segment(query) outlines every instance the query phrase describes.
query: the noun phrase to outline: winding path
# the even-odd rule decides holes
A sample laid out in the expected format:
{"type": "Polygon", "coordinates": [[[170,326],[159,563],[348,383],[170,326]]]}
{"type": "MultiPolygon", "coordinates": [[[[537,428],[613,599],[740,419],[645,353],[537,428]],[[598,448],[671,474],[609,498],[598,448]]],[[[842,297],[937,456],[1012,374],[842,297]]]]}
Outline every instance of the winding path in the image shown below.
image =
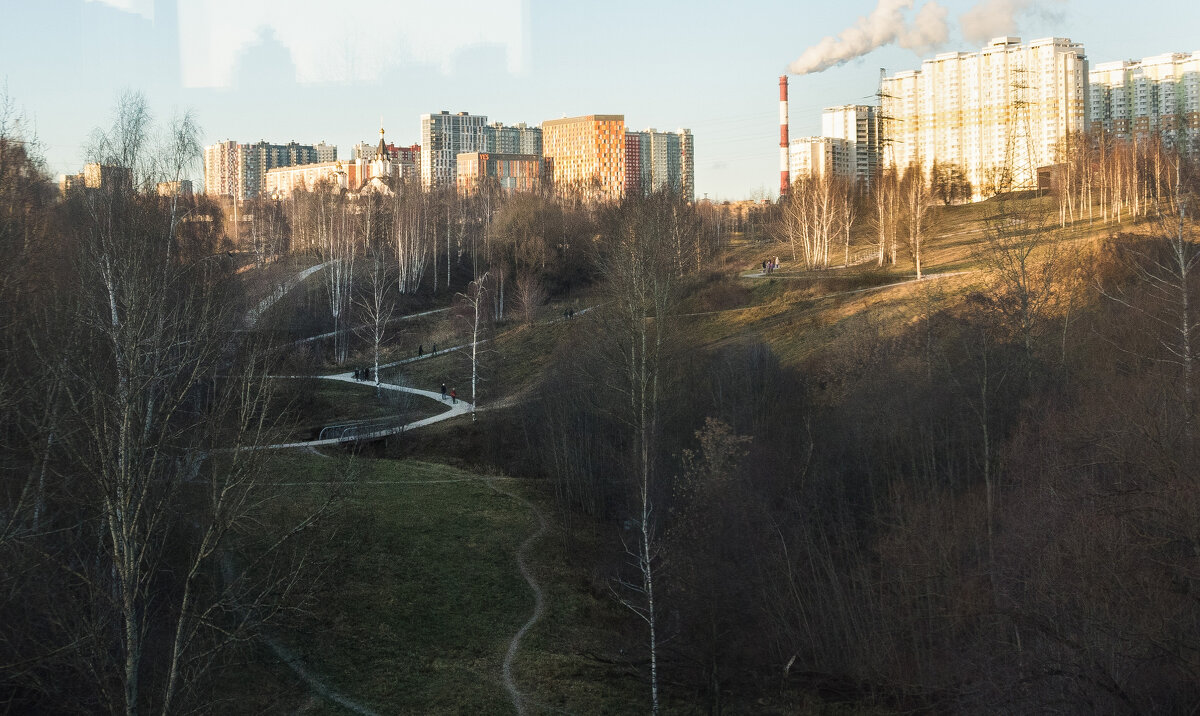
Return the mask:
{"type": "MultiPolygon", "coordinates": [[[[456,403],[452,402],[447,410],[439,414],[403,425],[390,427],[366,434],[355,436],[354,440],[366,440],[386,437],[470,413],[473,404],[460,399],[456,403]]],[[[412,394],[443,402],[441,395],[435,392],[382,382],[362,381],[355,379],[352,372],[331,375],[317,376],[273,376],[277,379],[309,379],[314,378],[367,386],[377,386],[381,389],[412,394]]],[[[347,442],[341,437],[315,440],[292,442],[258,446],[254,450],[300,448],[309,449],[324,446],[332,446],[347,442]]]]}
{"type": "MultiPolygon", "coordinates": [[[[522,716],[528,713],[528,699],[516,685],[513,666],[522,641],[530,630],[541,620],[545,612],[545,594],[528,565],[527,555],[533,545],[547,530],[546,518],[538,507],[521,496],[498,485],[500,478],[487,478],[486,482],[492,490],[517,500],[531,510],[537,520],[537,529],[525,538],[516,551],[517,567],[534,595],[534,611],[509,641],[502,665],[502,682],[518,714],[522,716]]],[[[299,657],[270,636],[264,635],[267,646],[315,692],[326,699],[362,716],[376,716],[374,712],[337,692],[307,670],[299,657]]],[[[355,439],[371,439],[395,434],[470,413],[474,406],[462,400],[451,403],[449,409],[437,415],[359,436],[355,439]]],[[[339,374],[318,376],[276,376],[277,379],[315,378],[368,386],[373,385],[386,390],[408,393],[443,402],[445,398],[439,393],[383,382],[359,381],[351,371],[339,374]]],[[[328,262],[304,270],[278,288],[245,315],[245,325],[252,328],[259,317],[284,295],[309,276],[327,266],[328,262]]],[[[299,448],[324,456],[315,448],[342,443],[342,439],[335,438],[265,445],[255,449],[280,449],[299,448]]],[[[416,357],[401,360],[379,367],[384,369],[460,350],[466,346],[460,345],[416,357]]],[[[301,340],[297,344],[327,337],[323,335],[301,340]]],[[[416,315],[437,313],[448,309],[440,309],[416,315]]]]}
{"type": "Polygon", "coordinates": [[[528,713],[527,698],[518,689],[513,673],[513,664],[520,647],[521,642],[531,628],[543,617],[545,610],[545,599],[543,590],[528,567],[526,556],[533,543],[540,538],[547,528],[547,523],[543,514],[535,505],[519,495],[497,486],[493,478],[487,484],[496,492],[514,498],[529,508],[537,518],[538,528],[523,541],[516,553],[518,568],[534,595],[535,600],[534,611],[510,641],[502,664],[502,681],[519,716],[523,716],[528,713]]]}

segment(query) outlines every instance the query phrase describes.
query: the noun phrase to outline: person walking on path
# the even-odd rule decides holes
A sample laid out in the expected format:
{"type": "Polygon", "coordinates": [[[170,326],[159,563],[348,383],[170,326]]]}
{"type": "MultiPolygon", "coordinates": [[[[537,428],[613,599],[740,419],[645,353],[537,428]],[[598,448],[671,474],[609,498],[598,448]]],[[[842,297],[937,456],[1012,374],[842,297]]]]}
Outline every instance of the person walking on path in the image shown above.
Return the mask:
{"type": "Polygon", "coordinates": [[[443,382],[441,385],[441,401],[445,401],[447,395],[447,391],[446,384],[443,382]]]}
{"type": "Polygon", "coordinates": [[[423,344],[419,344],[418,351],[418,357],[422,357],[424,353],[423,348],[423,344]]]}
{"type": "Polygon", "coordinates": [[[457,402],[457,397],[456,390],[452,388],[450,392],[450,393],[452,400],[452,404],[456,404],[457,402]]]}

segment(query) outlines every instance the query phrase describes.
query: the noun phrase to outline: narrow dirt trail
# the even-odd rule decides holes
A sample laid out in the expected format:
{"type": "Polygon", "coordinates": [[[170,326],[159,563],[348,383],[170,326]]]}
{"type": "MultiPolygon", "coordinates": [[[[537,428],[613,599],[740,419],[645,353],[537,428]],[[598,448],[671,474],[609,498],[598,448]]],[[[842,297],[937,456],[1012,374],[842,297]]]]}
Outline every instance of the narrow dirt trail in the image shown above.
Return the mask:
{"type": "Polygon", "coordinates": [[[523,541],[516,553],[518,569],[534,594],[535,600],[534,612],[510,640],[502,666],[502,681],[519,716],[524,716],[529,713],[528,698],[520,692],[513,674],[513,664],[520,647],[521,642],[531,628],[543,617],[545,610],[545,602],[544,591],[529,569],[526,557],[533,543],[540,538],[547,528],[547,523],[543,514],[535,505],[519,495],[497,486],[495,480],[489,480],[488,484],[494,491],[517,500],[529,508],[537,518],[538,528],[523,541]]]}

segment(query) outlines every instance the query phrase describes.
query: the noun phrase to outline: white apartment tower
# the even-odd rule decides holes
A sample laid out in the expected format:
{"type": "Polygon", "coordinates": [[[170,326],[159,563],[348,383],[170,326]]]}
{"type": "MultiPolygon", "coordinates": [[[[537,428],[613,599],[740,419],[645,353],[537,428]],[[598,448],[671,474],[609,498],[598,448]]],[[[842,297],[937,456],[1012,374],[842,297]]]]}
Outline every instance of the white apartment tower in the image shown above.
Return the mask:
{"type": "Polygon", "coordinates": [[[1016,37],[1000,37],[978,52],[946,52],[923,62],[920,71],[903,72],[883,80],[880,116],[881,162],[902,169],[915,163],[928,175],[935,164],[960,166],[971,183],[976,200],[1004,190],[1036,188],[1038,167],[1054,164],[1060,143],[1069,133],[1086,130],[1088,94],[1088,63],[1082,45],[1063,38],[1046,38],[1023,44],[1016,37]]]}
{"type": "Polygon", "coordinates": [[[855,174],[855,154],[851,143],[845,139],[826,136],[792,138],[789,143],[788,160],[788,172],[790,181],[794,182],[803,177],[821,178],[830,176],[853,181],[855,174]]]}
{"type": "Polygon", "coordinates": [[[879,131],[875,107],[867,105],[845,105],[825,108],[822,115],[822,136],[843,140],[848,144],[847,148],[854,181],[862,187],[868,187],[878,165],[879,131]]]}
{"type": "Polygon", "coordinates": [[[458,153],[483,152],[487,150],[485,131],[488,117],[461,112],[453,114],[446,111],[435,114],[425,114],[421,116],[421,141],[420,172],[422,183],[426,188],[455,187],[457,178],[457,157],[458,153]]]}
{"type": "Polygon", "coordinates": [[[1200,51],[1189,54],[1171,53],[1145,58],[1140,61],[1122,61],[1099,64],[1090,73],[1090,130],[1107,132],[1118,138],[1142,141],[1158,135],[1168,147],[1176,147],[1190,154],[1200,153],[1200,51]]]}

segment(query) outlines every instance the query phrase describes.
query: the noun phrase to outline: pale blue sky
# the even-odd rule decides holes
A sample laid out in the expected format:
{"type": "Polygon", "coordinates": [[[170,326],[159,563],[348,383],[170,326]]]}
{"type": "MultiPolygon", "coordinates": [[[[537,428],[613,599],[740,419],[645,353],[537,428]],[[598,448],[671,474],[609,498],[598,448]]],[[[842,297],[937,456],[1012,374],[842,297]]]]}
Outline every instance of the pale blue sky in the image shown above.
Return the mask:
{"type": "MultiPolygon", "coordinates": [[[[335,143],[344,159],[358,140],[375,141],[381,114],[390,140],[406,144],[419,141],[419,114],[443,110],[468,111],[510,124],[592,113],[623,113],[629,129],[689,127],[695,135],[697,196],[734,199],[775,191],[778,179],[777,77],[808,47],[847,28],[876,7],[876,2],[632,2],[581,3],[570,0],[350,0],[340,3],[288,0],[0,0],[0,76],[14,101],[35,124],[53,173],[78,172],[89,131],[108,123],[115,98],[123,88],[143,90],[157,116],[166,119],[177,107],[194,109],[208,144],[223,139],[335,143]]],[[[985,0],[1018,8],[1016,33],[1026,40],[1053,35],[1084,43],[1090,63],[1200,49],[1200,3],[1178,0],[1065,0],[1031,3],[1027,0],[985,0]]],[[[818,133],[822,106],[872,100],[881,66],[890,72],[917,68],[924,54],[890,45],[823,73],[791,78],[792,136],[818,133]]],[[[958,29],[961,15],[980,3],[973,0],[941,0],[950,33],[940,51],[977,49],[958,29]]]]}

